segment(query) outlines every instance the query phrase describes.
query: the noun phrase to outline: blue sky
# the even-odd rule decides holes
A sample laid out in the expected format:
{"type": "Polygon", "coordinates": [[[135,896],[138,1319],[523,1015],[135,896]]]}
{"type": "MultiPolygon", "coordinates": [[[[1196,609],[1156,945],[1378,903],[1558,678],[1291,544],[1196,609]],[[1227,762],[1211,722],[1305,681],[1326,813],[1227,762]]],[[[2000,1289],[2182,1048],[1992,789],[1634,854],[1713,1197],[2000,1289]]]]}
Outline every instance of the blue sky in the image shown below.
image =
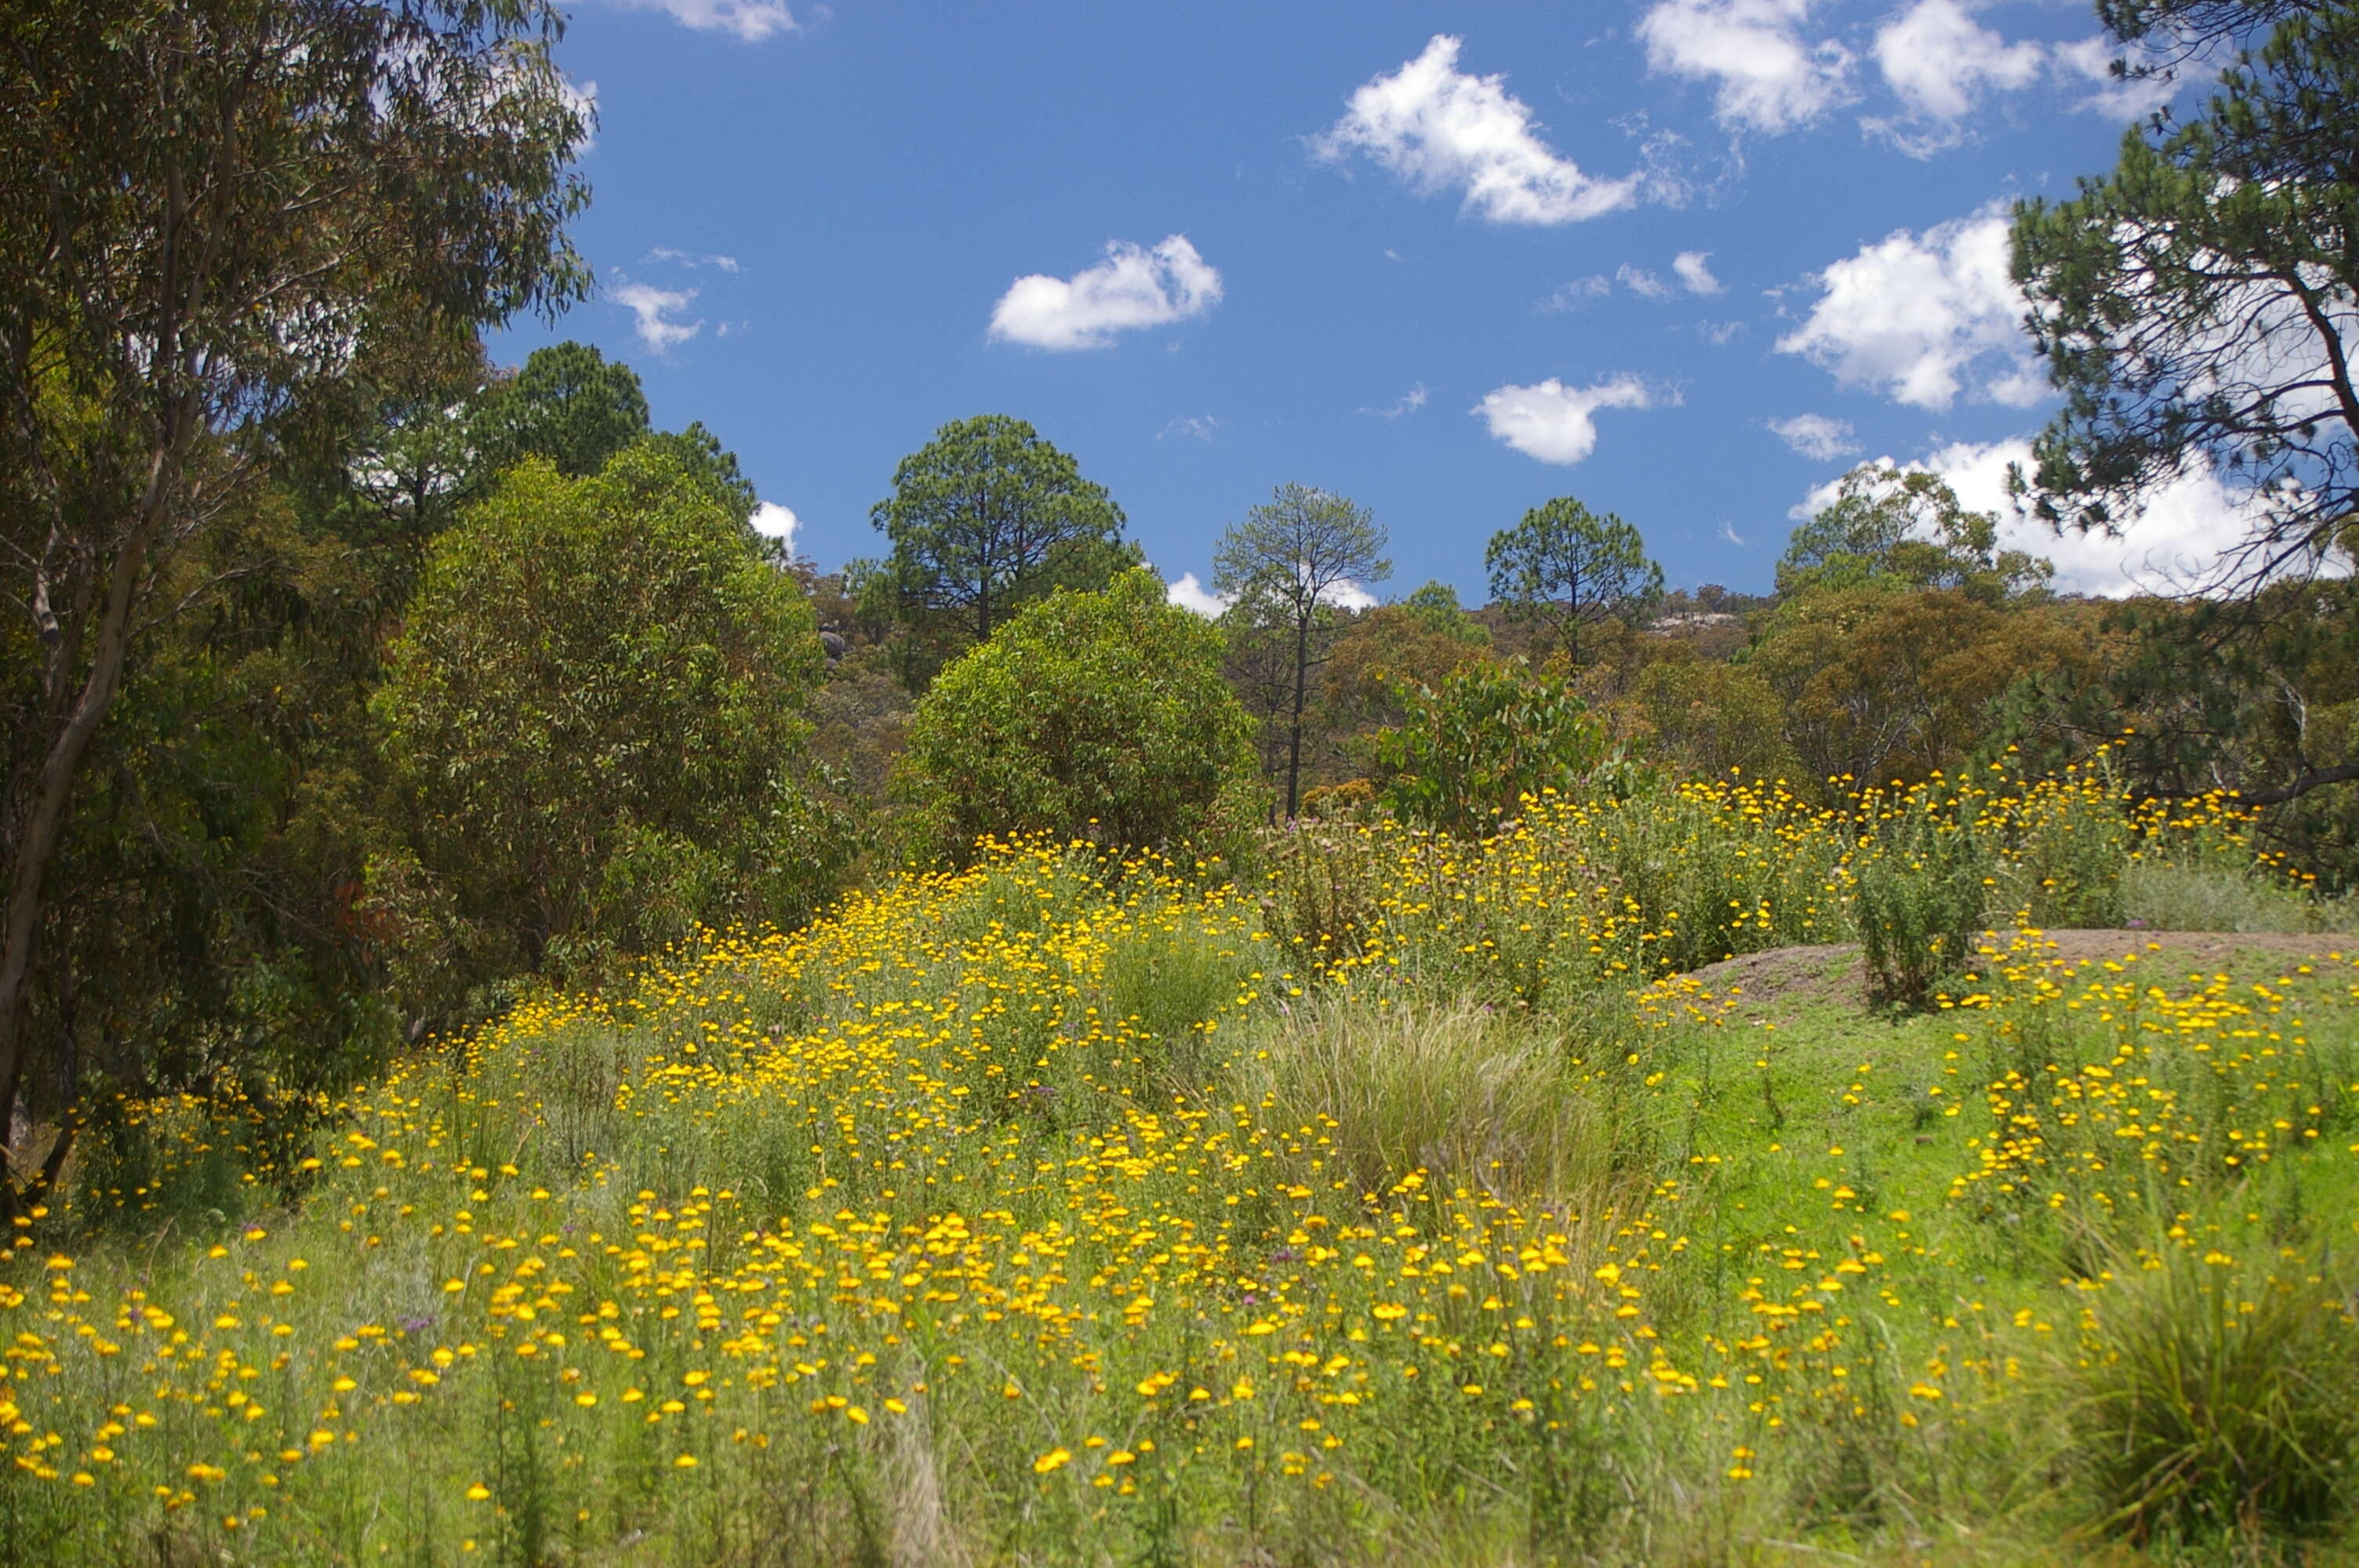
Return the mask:
{"type": "MultiPolygon", "coordinates": [[[[1636,524],[1674,584],[1766,589],[1795,510],[1858,460],[1929,463],[1982,505],[2052,405],[2025,353],[2005,272],[2005,203],[2110,168],[2124,127],[2146,106],[2109,81],[2085,2],[1669,0],[1593,5],[912,5],[876,0],[581,0],[558,58],[601,116],[584,168],[596,197],[576,236],[599,275],[601,297],[494,345],[511,362],[552,337],[578,337],[636,366],[663,426],[701,419],[734,450],[799,549],[829,568],[880,546],[866,517],[899,460],[948,419],[993,411],[1028,419],[1111,490],[1166,578],[1205,577],[1221,532],[1289,480],[1352,495],[1391,530],[1395,595],[1437,577],[1480,601],[1485,540],[1540,501],[1567,493],[1636,524]]],[[[2127,551],[2147,562],[2198,547],[2224,516],[2218,489],[2201,477],[2158,504],[2127,551]]],[[[2118,590],[2125,546],[2054,546],[2067,587],[2118,590]]]]}

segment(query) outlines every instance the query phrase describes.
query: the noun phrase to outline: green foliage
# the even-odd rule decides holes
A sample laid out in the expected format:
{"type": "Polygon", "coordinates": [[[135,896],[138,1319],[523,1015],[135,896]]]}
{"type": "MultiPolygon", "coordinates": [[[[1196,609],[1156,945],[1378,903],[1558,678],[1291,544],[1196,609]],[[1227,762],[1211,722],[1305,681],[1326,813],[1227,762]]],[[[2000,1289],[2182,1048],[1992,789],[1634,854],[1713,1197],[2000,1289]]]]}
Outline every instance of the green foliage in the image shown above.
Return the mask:
{"type": "MultiPolygon", "coordinates": [[[[521,309],[553,311],[586,293],[589,278],[565,232],[588,193],[567,168],[592,123],[549,56],[562,17],[539,0],[173,4],[159,0],[96,0],[74,6],[12,5],[0,22],[10,63],[0,83],[0,601],[11,609],[0,708],[0,860],[9,870],[0,924],[0,1120],[13,1128],[27,1075],[70,1087],[79,1071],[76,1023],[29,1033],[49,1005],[107,987],[108,976],[73,974],[77,940],[46,941],[64,857],[95,850],[92,878],[169,930],[181,955],[215,943],[233,972],[257,952],[334,948],[324,924],[282,946],[289,929],[319,918],[339,867],[306,865],[299,897],[273,909],[276,876],[235,886],[215,877],[271,832],[288,762],[245,745],[260,731],[302,734],[309,718],[266,711],[292,694],[276,686],[245,688],[262,713],[222,719],[234,773],[266,781],[261,800],[236,802],[230,824],[179,816],[227,777],[182,774],[166,793],[168,826],[136,850],[144,758],[125,754],[108,790],[125,812],[69,849],[101,735],[121,693],[143,682],[158,650],[193,654],[192,638],[152,635],[176,619],[238,620],[254,579],[285,580],[258,562],[215,559],[216,574],[189,570],[214,530],[252,514],[271,462],[339,424],[389,357],[460,345],[521,309]]],[[[330,963],[247,969],[260,1018],[194,1031],[207,1053],[232,1054],[310,1011],[335,1012],[343,981],[312,984],[330,963]]],[[[139,1029],[107,1049],[123,1082],[147,1078],[149,1033],[139,1029]]],[[[187,761],[213,747],[193,717],[160,727],[187,761]]],[[[19,1189],[0,1145],[0,1211],[16,1207],[19,1189]]],[[[125,988],[158,1000],[173,992],[143,980],[125,988]]]]}
{"type": "Polygon", "coordinates": [[[1619,706],[1651,756],[1687,776],[1717,778],[1737,773],[1753,778],[1801,778],[1805,772],[1784,737],[1787,712],[1759,670],[1751,664],[1727,664],[1694,659],[1660,658],[1646,665],[1631,680],[1619,706]]]}
{"type": "Polygon", "coordinates": [[[1876,827],[1874,849],[1853,866],[1857,915],[1871,999],[1878,1002],[1914,1010],[1930,1005],[1938,989],[1973,967],[1997,869],[1995,853],[1966,812],[1953,809],[1947,792],[1920,789],[1886,806],[1870,796],[1876,827]]]}
{"type": "Polygon", "coordinates": [[[562,476],[578,479],[599,473],[610,458],[650,431],[649,409],[637,374],[626,363],[607,362],[597,348],[571,341],[534,351],[515,376],[495,384],[477,402],[468,420],[480,471],[488,479],[536,456],[546,460],[562,476]]]}
{"type": "Polygon", "coordinates": [[[1399,608],[1426,633],[1470,645],[1487,647],[1493,642],[1489,629],[1465,611],[1454,587],[1431,579],[1399,600],[1399,608]]]}
{"type": "Polygon", "coordinates": [[[1519,798],[1549,792],[1572,796],[1604,753],[1603,731],[1567,682],[1533,674],[1520,657],[1504,665],[1469,664],[1445,677],[1439,689],[1422,686],[1401,694],[1408,715],[1400,726],[1379,732],[1375,747],[1386,773],[1386,795],[1394,809],[1408,818],[1456,832],[1480,832],[1516,811],[1519,798]]]}
{"type": "Polygon", "coordinates": [[[1366,588],[1389,579],[1392,563],[1383,556],[1389,535],[1366,509],[1340,495],[1289,481],[1223,535],[1214,555],[1213,590],[1234,601],[1223,618],[1236,656],[1251,670],[1248,697],[1263,723],[1266,756],[1283,760],[1285,816],[1290,820],[1299,809],[1306,718],[1317,670],[1327,659],[1337,632],[1336,595],[1348,587],[1366,588]]]}
{"type": "Polygon", "coordinates": [[[2096,656],[2086,637],[2049,606],[1990,604],[1956,589],[1908,590],[1887,581],[1844,588],[1821,587],[1785,600],[1759,629],[1744,664],[1775,693],[1786,741],[1812,784],[1838,796],[1854,787],[1926,779],[1982,750],[2007,693],[2027,676],[2078,671],[2096,656]]]}
{"type": "Polygon", "coordinates": [[[1955,589],[1978,600],[1993,602],[2041,588],[2053,575],[2052,564],[2025,552],[1997,548],[1995,514],[1966,511],[1946,481],[1928,471],[1863,463],[1843,477],[1833,502],[1795,530],[1776,568],[1778,593],[1796,596],[1816,588],[1854,588],[1885,584],[1901,589],[1955,589]]]}
{"type": "Polygon", "coordinates": [[[1220,633],[1191,613],[1169,605],[1153,574],[1135,568],[1099,593],[1060,591],[1029,607],[937,677],[909,721],[895,788],[910,811],[906,828],[913,850],[962,863],[982,836],[1043,834],[1128,849],[1219,845],[1238,827],[1252,771],[1249,720],[1220,676],[1220,633]]]}
{"type": "Polygon", "coordinates": [[[2093,1523],[2106,1532],[2196,1542],[2254,1534],[2313,1534],[2345,1517],[2359,1441],[2359,1409],[2350,1398],[2349,1372],[2359,1347],[2346,1280],[2325,1277],[2296,1249],[2257,1249],[2239,1259],[2212,1249],[2203,1253],[2158,1235],[2147,1248],[2112,1249],[2105,1286],[2090,1296],[2090,1328],[2078,1357],[2056,1374],[2076,1454],[2100,1511],[2093,1523]]]}
{"type": "Polygon", "coordinates": [[[1375,732],[1402,722],[1407,713],[1402,693],[1422,687],[1438,687],[1463,665],[1490,662],[1494,656],[1486,629],[1457,610],[1445,615],[1424,612],[1406,601],[1365,610],[1339,629],[1319,674],[1317,695],[1306,720],[1305,772],[1328,783],[1341,783],[1375,771],[1375,732]]]}
{"type": "Polygon", "coordinates": [[[444,977],[418,1004],[451,1006],[462,988],[524,966],[593,973],[609,950],[647,951],[704,922],[796,916],[829,894],[845,845],[796,775],[806,698],[822,666],[810,609],[795,581],[774,568],[701,475],[660,446],[628,448],[594,478],[567,480],[544,460],[527,460],[436,544],[386,685],[375,702],[386,752],[408,805],[407,827],[371,866],[373,904],[395,927],[394,946],[421,959],[411,983],[444,977]]]}
{"type": "Polygon", "coordinates": [[[1028,422],[992,414],[950,423],[896,468],[893,494],[872,508],[871,522],[890,542],[890,555],[883,563],[855,563],[856,591],[867,609],[897,626],[896,656],[906,685],[920,691],[944,664],[986,639],[1027,604],[1060,588],[1094,591],[1141,558],[1121,537],[1125,516],[1103,487],[1082,477],[1077,460],[1041,438],[1028,422]]]}
{"type": "Polygon", "coordinates": [[[2223,787],[2267,808],[2264,829],[2272,844],[2336,892],[2359,882],[2359,793],[2347,785],[2359,772],[2359,582],[2326,579],[2282,582],[2243,600],[2137,600],[2107,607],[2084,633],[2103,653],[2030,680],[2007,696],[1993,739],[2020,743],[2038,768],[2057,772],[2082,759],[2090,736],[2107,738],[2112,766],[2136,789],[2163,798],[2193,799],[2223,787]]]}
{"type": "Polygon", "coordinates": [[[1647,557],[1639,531],[1612,513],[1600,518],[1576,499],[1562,496],[1527,512],[1518,524],[1493,535],[1484,555],[1491,591],[1517,619],[1536,626],[1577,665],[1582,662],[1582,633],[1612,618],[1633,623],[1649,617],[1665,594],[1661,568],[1647,557]]]}

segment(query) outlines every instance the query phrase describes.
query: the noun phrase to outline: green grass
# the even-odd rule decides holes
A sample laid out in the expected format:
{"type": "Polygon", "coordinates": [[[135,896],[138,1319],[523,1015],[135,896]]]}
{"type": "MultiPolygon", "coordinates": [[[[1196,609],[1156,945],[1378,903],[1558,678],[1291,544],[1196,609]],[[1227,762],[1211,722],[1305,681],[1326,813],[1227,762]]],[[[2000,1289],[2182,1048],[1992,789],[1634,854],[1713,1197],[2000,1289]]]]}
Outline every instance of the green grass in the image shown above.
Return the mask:
{"type": "MultiPolygon", "coordinates": [[[[151,1170],[201,1173],[208,1213],[86,1185],[0,1261],[7,1399],[0,1564],[413,1564],[1181,1563],[2359,1563],[2350,1545],[2349,1274],[2359,1243],[2359,1009],[2351,964],[2246,953],[2215,974],[2124,932],[2118,957],[2065,972],[2020,942],[1921,1013],[1865,1009],[1839,954],[1748,997],[1690,979],[1647,989],[1411,982],[1399,970],[1481,975],[1403,944],[1339,985],[1292,973],[1253,908],[1181,885],[1017,856],[960,881],[898,889],[807,934],[683,953],[605,1005],[539,999],[459,1054],[427,1057],[341,1107],[309,1142],[317,1166],[223,1175],[258,1147],[234,1118],[163,1106],[136,1126],[151,1170]]],[[[1514,965],[1516,921],[1491,908],[1479,926],[1514,965]]]]}

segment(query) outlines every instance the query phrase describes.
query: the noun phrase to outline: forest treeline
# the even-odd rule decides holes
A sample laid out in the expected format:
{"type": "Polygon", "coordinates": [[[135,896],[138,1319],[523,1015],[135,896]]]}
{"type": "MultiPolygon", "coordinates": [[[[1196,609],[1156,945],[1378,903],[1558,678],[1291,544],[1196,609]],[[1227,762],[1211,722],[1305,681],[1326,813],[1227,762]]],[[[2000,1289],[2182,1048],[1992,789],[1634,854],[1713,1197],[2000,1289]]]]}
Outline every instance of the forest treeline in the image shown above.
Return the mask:
{"type": "Polygon", "coordinates": [[[1560,498],[1495,524],[1479,606],[1432,582],[1390,598],[1385,522],[1336,491],[1292,481],[1220,525],[1213,622],[1168,604],[1112,495],[1027,423],[995,413],[950,424],[879,481],[876,556],[825,574],[754,531],[755,490],[711,430],[657,430],[635,373],[571,341],[498,369],[482,344],[519,311],[556,312],[590,287],[564,230],[588,195],[569,169],[590,120],[547,58],[560,18],[536,5],[209,4],[1,7],[16,70],[0,87],[0,358],[7,367],[0,450],[7,906],[0,940],[0,1073],[12,1203],[55,1175],[67,1137],[27,1170],[25,1128],[107,1115],[108,1103],[258,1071],[299,1097],[549,981],[584,985],[704,925],[797,919],[886,869],[959,861],[981,835],[1038,832],[1193,852],[1212,874],[1250,874],[1266,831],[1308,814],[1378,813],[1480,834],[1541,789],[1623,795],[1735,769],[1821,799],[2021,754],[2034,772],[2102,761],[2135,796],[2228,795],[2264,807],[2273,845],[2333,891],[2358,879],[2359,643],[2353,612],[2349,392],[2137,381],[2176,344],[2207,344],[2213,370],[2269,373],[2299,320],[2245,294],[2157,289],[2243,247],[2327,301],[2331,348],[2351,288],[2338,210],[2295,200],[2348,125],[2354,21],[2347,5],[2143,6],[2109,23],[2249,42],[2209,114],[2132,131],[2120,174],[2018,214],[2017,263],[2064,407],[2039,443],[2024,504],[2060,526],[2110,527],[2136,492],[2185,463],[2244,450],[2269,506],[2218,592],[2111,602],[2070,596],[1930,474],[1863,468],[1792,538],[1769,594],[1667,586],[1635,523],[1560,498]],[[2279,344],[2245,362],[2217,351],[2240,323],[2279,344]],[[2132,255],[2136,232],[2193,252],[2132,255]]]}

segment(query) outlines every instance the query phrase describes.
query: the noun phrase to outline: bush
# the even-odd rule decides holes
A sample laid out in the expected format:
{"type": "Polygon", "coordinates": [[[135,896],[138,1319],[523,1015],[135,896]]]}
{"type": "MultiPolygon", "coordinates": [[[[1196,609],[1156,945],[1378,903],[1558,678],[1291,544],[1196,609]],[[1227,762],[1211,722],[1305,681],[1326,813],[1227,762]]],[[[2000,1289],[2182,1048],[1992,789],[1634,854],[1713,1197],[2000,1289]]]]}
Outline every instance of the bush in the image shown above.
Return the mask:
{"type": "Polygon", "coordinates": [[[1502,817],[1515,815],[1521,798],[1551,791],[1570,797],[1603,754],[1603,732],[1566,682],[1533,676],[1520,657],[1505,665],[1470,664],[1447,676],[1438,689],[1418,684],[1400,692],[1408,712],[1403,724],[1377,734],[1375,746],[1388,774],[1386,799],[1403,817],[1460,834],[1488,832],[1502,817]]]}
{"type": "Polygon", "coordinates": [[[1102,593],[1060,592],[1027,610],[939,676],[911,719],[892,790],[905,809],[900,836],[916,857],[964,863],[981,838],[1041,835],[1128,849],[1225,849],[1251,817],[1252,723],[1221,676],[1222,638],[1209,623],[1169,603],[1152,573],[1132,569],[1102,593]]]}
{"type": "Polygon", "coordinates": [[[1967,969],[1983,929],[1997,862],[1968,811],[1954,808],[1942,791],[1915,790],[1881,807],[1873,795],[1863,806],[1863,816],[1881,816],[1872,849],[1854,863],[1857,917],[1871,998],[1877,1002],[1916,1009],[1929,1005],[1940,985],[1967,969]]]}
{"type": "Polygon", "coordinates": [[[614,951],[647,953],[706,924],[765,918],[792,923],[831,894],[848,841],[796,773],[810,728],[802,714],[823,663],[811,610],[795,581],[765,560],[757,538],[677,453],[646,443],[617,454],[596,477],[569,481],[540,459],[526,462],[433,545],[387,679],[372,705],[408,821],[375,859],[366,911],[411,989],[454,995],[521,965],[578,979],[594,977],[614,951]]]}

